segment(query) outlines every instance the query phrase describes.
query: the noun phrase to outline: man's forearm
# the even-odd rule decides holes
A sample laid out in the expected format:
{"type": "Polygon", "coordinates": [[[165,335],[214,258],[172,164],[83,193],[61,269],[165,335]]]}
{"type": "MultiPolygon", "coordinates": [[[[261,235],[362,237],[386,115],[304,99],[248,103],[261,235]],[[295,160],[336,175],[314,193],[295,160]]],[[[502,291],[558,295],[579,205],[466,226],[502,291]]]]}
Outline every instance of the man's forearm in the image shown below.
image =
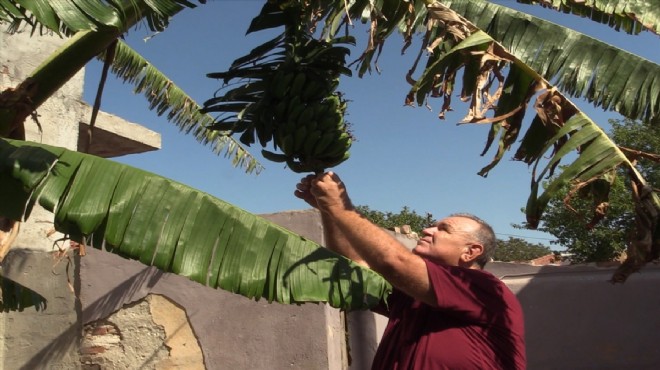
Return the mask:
{"type": "Polygon", "coordinates": [[[345,243],[349,245],[352,251],[362,259],[373,269],[381,273],[383,273],[390,268],[390,264],[401,256],[410,255],[410,251],[380,227],[372,223],[358,212],[353,209],[348,209],[339,211],[331,215],[327,214],[322,216],[324,220],[324,228],[326,224],[332,224],[334,234],[341,235],[345,243]]]}
{"type": "Polygon", "coordinates": [[[369,266],[364,259],[352,246],[349,241],[333,220],[327,215],[321,212],[324,235],[324,243],[326,247],[356,262],[368,267],[369,266]]]}
{"type": "Polygon", "coordinates": [[[361,257],[371,269],[379,273],[394,286],[403,291],[409,295],[433,305],[434,299],[434,294],[430,286],[425,262],[419,257],[415,255],[386,231],[371,222],[353,209],[344,209],[325,216],[334,221],[336,231],[340,232],[350,245],[353,251],[361,257]]]}

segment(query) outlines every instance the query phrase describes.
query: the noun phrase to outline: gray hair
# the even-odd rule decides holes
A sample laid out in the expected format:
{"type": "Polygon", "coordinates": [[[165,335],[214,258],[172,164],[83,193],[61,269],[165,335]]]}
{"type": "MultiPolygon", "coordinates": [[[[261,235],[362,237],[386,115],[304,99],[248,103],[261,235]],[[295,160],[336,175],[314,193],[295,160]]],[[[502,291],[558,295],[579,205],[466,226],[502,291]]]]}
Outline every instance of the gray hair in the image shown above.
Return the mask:
{"type": "Polygon", "coordinates": [[[478,223],[479,227],[472,235],[483,247],[483,253],[474,260],[480,268],[483,269],[487,263],[493,258],[497,244],[497,240],[493,228],[486,222],[480,218],[470,213],[454,213],[448,217],[460,217],[470,219],[478,223]]]}

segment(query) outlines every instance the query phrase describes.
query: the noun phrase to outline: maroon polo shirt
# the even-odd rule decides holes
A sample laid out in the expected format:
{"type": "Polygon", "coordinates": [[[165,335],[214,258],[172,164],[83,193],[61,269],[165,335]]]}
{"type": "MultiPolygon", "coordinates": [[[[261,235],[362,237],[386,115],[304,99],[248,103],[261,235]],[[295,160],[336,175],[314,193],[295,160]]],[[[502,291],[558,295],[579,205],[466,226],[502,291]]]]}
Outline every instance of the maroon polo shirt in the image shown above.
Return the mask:
{"type": "Polygon", "coordinates": [[[526,365],[523,313],[518,300],[505,284],[487,271],[440,265],[426,260],[430,281],[435,292],[437,307],[433,307],[414,299],[395,289],[388,299],[389,321],[375,356],[372,369],[400,369],[413,370],[454,369],[504,369],[509,370],[524,369],[526,365]]]}

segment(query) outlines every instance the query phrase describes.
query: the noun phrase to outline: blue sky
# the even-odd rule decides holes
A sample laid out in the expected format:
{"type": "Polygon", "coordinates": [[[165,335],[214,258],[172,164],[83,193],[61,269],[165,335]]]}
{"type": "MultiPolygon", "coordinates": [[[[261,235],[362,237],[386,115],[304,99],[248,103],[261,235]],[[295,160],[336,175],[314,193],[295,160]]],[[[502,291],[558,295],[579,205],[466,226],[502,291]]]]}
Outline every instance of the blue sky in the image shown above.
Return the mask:
{"type": "MultiPolygon", "coordinates": [[[[488,125],[455,125],[467,112],[459,105],[442,121],[436,117],[441,101],[434,102],[432,112],[425,108],[404,106],[403,102],[409,87],[404,77],[418,51],[413,47],[401,56],[401,38],[396,35],[388,40],[379,61],[381,72],[363,76],[343,77],[338,89],[350,99],[347,120],[351,122],[357,140],[353,145],[350,159],[334,169],[343,179],[355,204],[366,205],[375,210],[398,212],[405,206],[421,214],[431,213],[437,218],[456,212],[468,212],[478,215],[493,225],[499,238],[519,237],[533,243],[548,243],[553,236],[536,231],[515,229],[510,225],[523,223],[525,218],[521,210],[528,198],[531,172],[523,163],[510,161],[510,152],[486,179],[476,174],[495,155],[493,150],[480,157],[488,131],[488,125]]],[[[154,152],[119,157],[115,160],[176,180],[217,197],[255,214],[307,209],[307,205],[293,196],[294,187],[302,175],[294,173],[280,164],[262,160],[265,170],[258,175],[245,173],[242,169],[232,167],[229,160],[215,154],[148,109],[146,98],[132,93],[132,87],[110,77],[104,93],[102,110],[147,127],[162,134],[162,149],[154,152]]],[[[264,1],[246,1],[213,0],[194,9],[186,9],[173,18],[169,29],[153,36],[144,28],[130,31],[125,41],[144,56],[201,104],[221,87],[221,82],[206,77],[207,73],[227,70],[232,62],[268,38],[268,32],[244,35],[250,21],[259,11],[264,1]]],[[[522,9],[537,16],[574,28],[658,63],[660,59],[659,37],[649,33],[635,37],[616,32],[594,22],[533,6],[520,5],[511,0],[500,0],[501,4],[522,9]]],[[[94,61],[86,68],[84,101],[93,102],[102,64],[94,61]]],[[[603,112],[580,100],[574,100],[594,121],[605,124],[608,118],[618,118],[617,114],[603,112]]],[[[364,28],[355,28],[359,43],[350,57],[357,57],[365,45],[364,28]]],[[[247,149],[257,156],[261,148],[258,144],[247,149]]]]}

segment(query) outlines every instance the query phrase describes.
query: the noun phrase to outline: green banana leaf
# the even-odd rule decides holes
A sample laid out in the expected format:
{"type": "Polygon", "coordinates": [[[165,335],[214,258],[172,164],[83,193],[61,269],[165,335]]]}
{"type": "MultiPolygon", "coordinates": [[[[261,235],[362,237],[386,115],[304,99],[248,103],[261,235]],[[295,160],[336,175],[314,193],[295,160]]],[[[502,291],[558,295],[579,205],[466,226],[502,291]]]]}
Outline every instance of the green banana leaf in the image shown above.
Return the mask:
{"type": "MultiPolygon", "coordinates": [[[[517,58],[569,96],[583,98],[606,110],[613,110],[628,118],[660,123],[660,65],[570,29],[512,9],[483,0],[446,0],[435,2],[448,7],[488,34],[517,58]]],[[[357,61],[361,76],[372,67],[363,65],[373,63],[374,55],[382,48],[391,29],[398,28],[404,34],[405,50],[416,33],[425,32],[420,53],[440,34],[436,29],[428,29],[428,9],[425,1],[413,1],[408,9],[413,9],[403,18],[397,9],[382,3],[359,1],[346,4],[342,1],[335,1],[326,6],[322,14],[326,15],[323,32],[326,37],[332,37],[339,32],[343,32],[347,13],[353,19],[372,23],[372,37],[362,57],[357,61]]],[[[606,13],[629,16],[628,11],[632,12],[638,21],[650,24],[657,29],[657,23],[660,18],[660,8],[655,0],[636,0],[625,3],[627,7],[614,6],[615,0],[600,0],[572,5],[576,10],[581,6],[590,7],[606,13]]]]}
{"type": "Polygon", "coordinates": [[[208,286],[225,290],[258,300],[262,298],[285,304],[312,302],[326,302],[333,307],[348,310],[369,308],[380,302],[391,289],[388,283],[378,274],[273,223],[209,195],[156,175],[108,160],[60,148],[23,141],[0,140],[0,215],[14,219],[27,218],[35,203],[54,213],[55,228],[75,241],[151,265],[165,271],[181,275],[208,286]]]}
{"type": "MultiPolygon", "coordinates": [[[[535,177],[532,181],[531,188],[532,192],[528,200],[526,211],[529,223],[533,225],[538,224],[542,213],[550,199],[565,185],[571,183],[575,185],[581,185],[603,176],[620,166],[636,173],[636,178],[641,178],[634,166],[626,156],[601,128],[592,121],[584,114],[580,112],[570,118],[545,145],[541,153],[549,151],[553,145],[563,138],[568,138],[545,163],[542,170],[537,170],[543,158],[539,156],[535,158],[533,170],[535,177]],[[538,195],[540,184],[554,170],[561,159],[579,150],[579,156],[571,163],[563,168],[560,174],[547,183],[542,194],[538,195]]],[[[660,203],[656,197],[656,207],[660,210],[660,203]]]]}
{"type": "Polygon", "coordinates": [[[0,312],[18,311],[22,311],[27,308],[34,307],[37,311],[46,309],[47,305],[47,300],[42,296],[32,290],[21,285],[8,278],[4,277],[0,267],[0,312]]]}
{"type": "MultiPolygon", "coordinates": [[[[94,31],[104,27],[127,29],[134,25],[130,14],[125,11],[128,7],[137,6],[145,18],[145,22],[152,31],[161,31],[166,28],[169,23],[169,18],[183,9],[197,7],[193,2],[185,0],[72,0],[65,1],[36,0],[0,0],[0,21],[11,22],[10,29],[15,30],[19,28],[23,22],[33,27],[33,32],[39,27],[41,34],[48,30],[69,35],[81,31],[94,31]]],[[[201,4],[206,0],[199,0],[201,4]]]]}
{"type": "Polygon", "coordinates": [[[570,13],[585,18],[589,18],[594,21],[605,24],[617,30],[623,30],[627,33],[632,34],[637,34],[643,30],[647,30],[656,33],[660,33],[660,16],[658,13],[658,2],[655,0],[626,0],[628,1],[614,0],[576,1],[572,0],[516,0],[520,3],[531,4],[537,4],[547,8],[551,8],[566,13],[570,13]]]}
{"type": "Polygon", "coordinates": [[[119,40],[116,47],[110,71],[125,82],[134,85],[134,92],[143,94],[149,103],[149,109],[154,110],[159,115],[163,115],[183,132],[187,134],[191,133],[200,144],[209,145],[214,153],[219,154],[224,153],[225,157],[231,158],[234,167],[244,168],[247,173],[254,173],[258,174],[263,170],[263,166],[234,138],[212,128],[215,120],[211,115],[200,112],[201,106],[148,61],[124,42],[119,40]]]}
{"type": "MultiPolygon", "coordinates": [[[[539,18],[482,0],[453,0],[442,2],[458,13],[499,42],[504,48],[569,96],[586,99],[597,107],[615,111],[628,118],[650,122],[660,122],[660,65],[570,29],[539,18]]],[[[655,6],[653,12],[660,18],[660,7],[655,6]]]]}

